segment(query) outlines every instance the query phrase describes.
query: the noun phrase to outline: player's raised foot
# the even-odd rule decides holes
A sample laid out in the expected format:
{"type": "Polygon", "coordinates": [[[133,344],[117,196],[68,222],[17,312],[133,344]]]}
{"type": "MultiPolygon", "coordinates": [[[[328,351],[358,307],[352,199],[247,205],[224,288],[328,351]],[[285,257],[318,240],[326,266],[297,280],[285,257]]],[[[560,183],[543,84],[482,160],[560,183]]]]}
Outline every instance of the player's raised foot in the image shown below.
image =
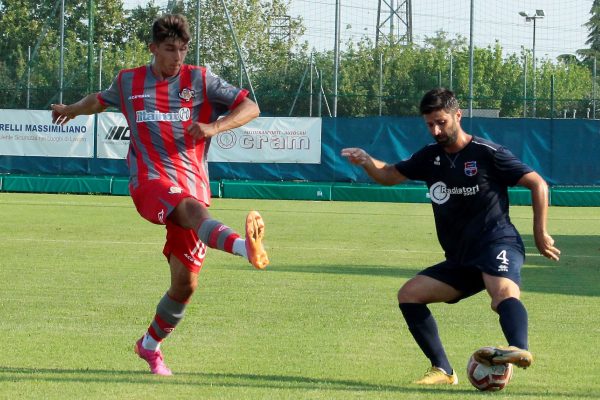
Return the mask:
{"type": "Polygon", "coordinates": [[[156,351],[149,350],[145,349],[142,345],[142,337],[134,344],[134,350],[137,355],[141,358],[145,360],[148,364],[152,373],[158,375],[167,376],[171,376],[172,374],[171,370],[164,364],[162,352],[160,350],[156,351]]]}
{"type": "Polygon", "coordinates": [[[509,363],[521,368],[527,368],[533,363],[533,356],[529,351],[513,346],[500,346],[498,347],[482,347],[475,352],[473,356],[479,362],[486,365],[497,365],[509,363]]]}
{"type": "Polygon", "coordinates": [[[265,269],[269,263],[268,255],[263,245],[265,226],[264,222],[260,214],[256,211],[252,211],[247,215],[246,222],[246,234],[245,243],[249,262],[257,269],[265,269]]]}
{"type": "Polygon", "coordinates": [[[424,374],[423,378],[422,378],[414,382],[415,384],[426,385],[458,385],[458,377],[455,371],[450,375],[446,373],[443,369],[433,366],[424,374]]]}

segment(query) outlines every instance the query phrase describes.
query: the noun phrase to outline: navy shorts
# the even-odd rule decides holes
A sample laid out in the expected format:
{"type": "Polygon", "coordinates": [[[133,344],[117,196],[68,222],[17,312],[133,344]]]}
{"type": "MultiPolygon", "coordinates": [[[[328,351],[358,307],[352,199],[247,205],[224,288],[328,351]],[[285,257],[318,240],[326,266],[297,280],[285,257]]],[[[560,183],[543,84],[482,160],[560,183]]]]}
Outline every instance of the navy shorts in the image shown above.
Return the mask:
{"type": "Polygon", "coordinates": [[[485,289],[482,273],[495,276],[508,278],[520,286],[521,280],[520,271],[525,259],[524,247],[521,241],[517,239],[511,240],[503,240],[494,242],[482,248],[478,255],[463,263],[447,260],[425,269],[418,273],[446,283],[462,293],[461,297],[448,303],[454,303],[471,296],[485,289]]]}

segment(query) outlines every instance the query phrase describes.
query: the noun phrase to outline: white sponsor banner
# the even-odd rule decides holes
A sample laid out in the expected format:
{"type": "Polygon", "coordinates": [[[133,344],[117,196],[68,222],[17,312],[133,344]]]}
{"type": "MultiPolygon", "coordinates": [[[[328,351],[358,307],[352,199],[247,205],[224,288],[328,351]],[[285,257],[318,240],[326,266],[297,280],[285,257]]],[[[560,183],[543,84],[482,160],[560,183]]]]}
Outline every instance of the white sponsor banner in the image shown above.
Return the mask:
{"type": "Polygon", "coordinates": [[[130,131],[126,119],[122,113],[112,112],[103,112],[98,114],[97,139],[97,158],[120,159],[126,159],[130,141],[130,131]]]}
{"type": "MultiPolygon", "coordinates": [[[[242,127],[223,132],[212,139],[208,156],[208,162],[286,163],[296,163],[319,164],[321,160],[321,118],[274,118],[266,117],[256,119],[242,127]]],[[[127,154],[130,132],[123,114],[106,112],[98,115],[97,144],[97,157],[102,158],[125,158],[127,154]]]]}
{"type": "Polygon", "coordinates": [[[317,164],[321,163],[321,118],[274,118],[266,117],[256,119],[242,127],[224,132],[216,136],[212,139],[207,161],[245,162],[250,163],[296,163],[317,164]]]}
{"type": "Polygon", "coordinates": [[[0,154],[14,156],[39,156],[62,157],[83,157],[88,158],[93,157],[94,144],[93,139],[93,116],[80,116],[61,126],[52,123],[51,111],[29,110],[4,110],[0,111],[0,154]]]}

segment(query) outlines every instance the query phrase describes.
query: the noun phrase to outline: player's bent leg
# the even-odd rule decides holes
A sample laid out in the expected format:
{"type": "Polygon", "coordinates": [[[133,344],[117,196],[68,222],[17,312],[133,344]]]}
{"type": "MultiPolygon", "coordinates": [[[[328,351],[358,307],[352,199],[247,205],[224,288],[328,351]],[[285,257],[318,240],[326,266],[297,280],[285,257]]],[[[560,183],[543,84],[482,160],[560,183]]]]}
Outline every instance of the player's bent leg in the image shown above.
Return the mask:
{"type": "Polygon", "coordinates": [[[498,347],[482,347],[475,352],[473,356],[475,360],[483,364],[491,366],[492,365],[500,365],[509,363],[521,368],[527,368],[533,363],[533,355],[527,350],[519,348],[515,346],[500,346],[498,347]]]}
{"type": "Polygon", "coordinates": [[[458,385],[458,377],[455,371],[451,374],[447,374],[443,369],[433,366],[428,370],[422,378],[414,382],[415,384],[424,385],[458,385]]]}
{"type": "Polygon", "coordinates": [[[245,242],[248,260],[256,269],[264,269],[268,266],[269,262],[268,256],[266,250],[264,249],[263,242],[265,231],[265,226],[264,221],[261,216],[257,211],[252,211],[247,215],[246,222],[246,235],[245,242]]]}
{"type": "Polygon", "coordinates": [[[461,292],[447,284],[431,277],[423,275],[416,275],[416,276],[407,281],[400,289],[398,293],[398,303],[412,303],[427,304],[452,301],[460,297],[461,292]]]}

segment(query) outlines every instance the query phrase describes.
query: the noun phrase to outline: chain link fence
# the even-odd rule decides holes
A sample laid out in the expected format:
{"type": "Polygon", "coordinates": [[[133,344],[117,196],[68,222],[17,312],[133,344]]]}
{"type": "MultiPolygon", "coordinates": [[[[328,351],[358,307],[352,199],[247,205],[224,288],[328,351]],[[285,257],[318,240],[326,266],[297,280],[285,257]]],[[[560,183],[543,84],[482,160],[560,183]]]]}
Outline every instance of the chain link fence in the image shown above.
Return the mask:
{"type": "MultiPolygon", "coordinates": [[[[263,7],[263,14],[253,14],[249,2],[209,0],[169,1],[148,4],[135,0],[125,0],[122,13],[125,23],[112,28],[127,31],[127,24],[148,29],[156,15],[170,11],[184,13],[190,21],[193,40],[186,62],[208,65],[233,84],[251,88],[264,116],[409,116],[418,115],[417,105],[423,92],[435,86],[445,86],[455,91],[465,109],[471,108],[473,116],[548,118],[600,118],[596,97],[597,81],[595,59],[582,57],[577,51],[586,48],[589,31],[585,25],[590,19],[593,0],[546,1],[540,17],[533,1],[518,0],[473,7],[474,30],[469,28],[473,0],[437,1],[377,1],[366,3],[353,0],[308,0],[272,1],[272,7],[263,7]],[[227,22],[231,22],[239,40],[235,40],[227,22]],[[226,19],[225,4],[229,4],[230,20],[226,19]]],[[[45,109],[55,102],[73,103],[89,92],[106,89],[119,69],[147,63],[150,58],[145,42],[131,33],[130,40],[108,42],[99,32],[106,19],[96,10],[91,21],[89,11],[100,5],[88,0],[88,13],[84,6],[67,10],[64,78],[60,87],[59,61],[61,44],[56,12],[58,1],[42,1],[42,11],[28,41],[18,41],[18,30],[4,29],[7,51],[0,52],[0,108],[45,109]]],[[[14,10],[0,4],[5,20],[14,10]]]]}

